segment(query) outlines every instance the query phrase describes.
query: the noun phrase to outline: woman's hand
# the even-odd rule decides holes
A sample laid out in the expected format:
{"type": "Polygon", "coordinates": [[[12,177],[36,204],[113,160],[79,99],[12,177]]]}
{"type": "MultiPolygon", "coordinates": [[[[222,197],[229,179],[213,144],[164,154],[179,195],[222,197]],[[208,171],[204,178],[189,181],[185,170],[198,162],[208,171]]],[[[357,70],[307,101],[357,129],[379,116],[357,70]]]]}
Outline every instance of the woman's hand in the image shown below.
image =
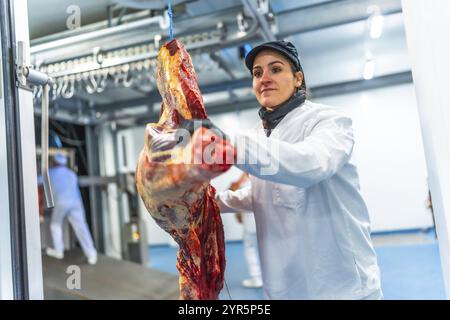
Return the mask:
{"type": "Polygon", "coordinates": [[[222,139],[226,141],[230,141],[229,140],[226,134],[219,128],[209,119],[191,119],[189,120],[184,120],[180,125],[179,129],[183,129],[188,131],[190,133],[191,137],[195,131],[199,128],[201,127],[206,128],[212,131],[216,135],[222,139]]]}

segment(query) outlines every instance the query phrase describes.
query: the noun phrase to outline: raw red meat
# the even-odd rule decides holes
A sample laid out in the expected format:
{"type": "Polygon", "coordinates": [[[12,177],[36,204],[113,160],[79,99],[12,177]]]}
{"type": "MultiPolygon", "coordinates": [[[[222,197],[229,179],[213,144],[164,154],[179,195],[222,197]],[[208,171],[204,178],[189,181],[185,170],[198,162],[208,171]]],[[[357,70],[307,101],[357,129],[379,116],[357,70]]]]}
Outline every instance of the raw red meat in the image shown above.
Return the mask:
{"type": "Polygon", "coordinates": [[[158,56],[157,82],[159,91],[162,97],[161,115],[158,123],[148,124],[146,128],[144,148],[140,155],[136,173],[136,182],[138,191],[142,198],[147,209],[159,226],[171,235],[179,245],[177,265],[179,271],[180,299],[217,299],[220,291],[223,287],[225,266],[225,250],[223,226],[215,199],[215,190],[209,183],[211,179],[229,169],[235,156],[234,148],[211,131],[201,127],[194,132],[190,141],[182,146],[178,145],[164,148],[155,148],[154,141],[161,135],[173,133],[184,119],[206,119],[207,116],[190,56],[182,44],[175,39],[162,46],[158,56]],[[211,154],[213,162],[195,161],[213,141],[215,146],[211,154]]]}

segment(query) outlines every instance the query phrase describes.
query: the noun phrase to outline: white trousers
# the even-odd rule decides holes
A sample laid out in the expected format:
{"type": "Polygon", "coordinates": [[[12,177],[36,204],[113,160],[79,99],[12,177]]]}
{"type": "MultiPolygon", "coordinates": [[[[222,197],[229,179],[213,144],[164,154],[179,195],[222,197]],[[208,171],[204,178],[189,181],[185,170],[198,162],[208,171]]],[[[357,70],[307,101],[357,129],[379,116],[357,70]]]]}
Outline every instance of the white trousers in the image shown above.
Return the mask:
{"type": "Polygon", "coordinates": [[[256,232],[256,227],[253,213],[243,213],[242,215],[244,234],[243,233],[244,248],[244,252],[250,277],[255,278],[261,278],[261,272],[257,241],[256,232]]]}
{"type": "Polygon", "coordinates": [[[75,204],[71,206],[54,205],[50,227],[54,248],[59,252],[64,252],[63,227],[64,218],[67,218],[74,231],[84,253],[88,257],[92,257],[97,255],[89,229],[85,218],[85,214],[84,210],[80,204],[75,204]]]}

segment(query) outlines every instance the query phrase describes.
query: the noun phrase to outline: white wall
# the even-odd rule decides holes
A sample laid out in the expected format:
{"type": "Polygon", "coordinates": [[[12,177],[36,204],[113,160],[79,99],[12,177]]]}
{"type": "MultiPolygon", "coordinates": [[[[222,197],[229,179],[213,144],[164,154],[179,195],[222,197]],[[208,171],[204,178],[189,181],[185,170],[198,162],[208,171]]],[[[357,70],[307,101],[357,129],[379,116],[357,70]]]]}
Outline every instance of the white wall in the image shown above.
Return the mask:
{"type": "Polygon", "coordinates": [[[435,212],[436,224],[442,268],[447,297],[450,298],[450,166],[449,129],[450,117],[448,87],[448,76],[450,72],[450,45],[448,39],[448,31],[450,27],[450,2],[446,0],[424,1],[402,0],[402,7],[404,12],[408,43],[412,64],[412,71],[415,85],[421,123],[425,146],[425,152],[430,179],[430,188],[433,199],[433,205],[435,212]]]}
{"type": "Polygon", "coordinates": [[[339,107],[353,118],[355,139],[354,156],[359,169],[361,188],[370,211],[373,231],[384,231],[423,228],[432,225],[431,213],[426,209],[425,204],[428,192],[427,177],[423,146],[413,84],[409,84],[380,89],[325,98],[315,101],[339,107]]]}

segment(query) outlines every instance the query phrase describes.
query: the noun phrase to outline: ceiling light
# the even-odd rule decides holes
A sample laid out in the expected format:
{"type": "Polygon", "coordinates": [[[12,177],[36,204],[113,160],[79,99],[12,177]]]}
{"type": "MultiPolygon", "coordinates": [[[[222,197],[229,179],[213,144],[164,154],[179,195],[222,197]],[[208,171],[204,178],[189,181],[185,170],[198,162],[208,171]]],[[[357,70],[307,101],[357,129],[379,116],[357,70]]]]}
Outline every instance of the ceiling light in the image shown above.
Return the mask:
{"type": "Polygon", "coordinates": [[[380,8],[377,6],[371,6],[369,7],[368,7],[367,11],[370,15],[368,19],[368,24],[370,31],[370,36],[372,39],[376,39],[380,38],[383,32],[384,18],[384,17],[381,13],[380,8]]]}
{"type": "Polygon", "coordinates": [[[376,39],[380,38],[383,32],[384,17],[381,15],[373,15],[371,19],[370,36],[372,39],[376,39]]]}
{"type": "Polygon", "coordinates": [[[364,71],[363,76],[365,80],[369,80],[373,78],[374,74],[375,66],[375,62],[371,59],[367,59],[364,66],[364,71]]]}

